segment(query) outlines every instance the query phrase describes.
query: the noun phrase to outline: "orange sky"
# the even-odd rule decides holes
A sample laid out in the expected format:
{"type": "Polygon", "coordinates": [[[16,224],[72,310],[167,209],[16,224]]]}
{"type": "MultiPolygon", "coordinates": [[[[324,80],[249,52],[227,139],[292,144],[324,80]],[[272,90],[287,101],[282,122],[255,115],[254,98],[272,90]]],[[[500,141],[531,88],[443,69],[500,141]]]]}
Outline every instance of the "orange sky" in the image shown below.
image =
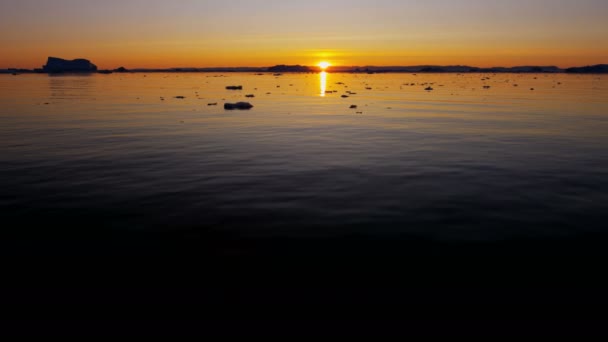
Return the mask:
{"type": "Polygon", "coordinates": [[[608,0],[516,0],[506,1],[484,0],[429,0],[425,1],[401,0],[309,0],[302,2],[283,0],[183,0],[174,2],[155,0],[3,0],[0,4],[0,68],[16,67],[29,68],[41,67],[47,56],[90,59],[101,68],[171,67],[266,66],[284,63],[314,65],[325,59],[336,65],[373,65],[464,64],[477,66],[554,65],[563,67],[593,64],[608,63],[608,0]]]}

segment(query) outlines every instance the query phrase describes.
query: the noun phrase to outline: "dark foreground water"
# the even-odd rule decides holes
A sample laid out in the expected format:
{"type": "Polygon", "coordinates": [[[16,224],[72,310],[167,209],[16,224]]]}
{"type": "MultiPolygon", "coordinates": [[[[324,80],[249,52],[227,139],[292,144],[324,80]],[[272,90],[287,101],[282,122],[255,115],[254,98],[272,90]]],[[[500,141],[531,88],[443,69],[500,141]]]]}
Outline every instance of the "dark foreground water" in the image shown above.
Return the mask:
{"type": "MultiPolygon", "coordinates": [[[[419,268],[437,274],[425,264],[431,258],[471,257],[468,261],[480,262],[493,255],[506,261],[534,256],[564,257],[559,263],[529,268],[529,276],[547,268],[558,271],[575,257],[591,256],[570,269],[586,270],[590,261],[601,263],[606,253],[608,210],[608,81],[604,76],[504,74],[428,75],[393,74],[379,75],[308,74],[283,76],[240,74],[117,74],[88,76],[0,75],[0,212],[2,216],[1,254],[12,258],[65,256],[73,261],[86,256],[122,262],[124,256],[171,260],[178,257],[197,265],[189,276],[201,275],[201,263],[218,257],[267,256],[275,263],[294,255],[298,261],[320,260],[322,264],[344,258],[363,262],[354,267],[397,274],[419,268]],[[250,101],[256,106],[251,111],[224,111],[223,102],[250,101]],[[225,91],[227,85],[244,85],[244,91],[225,91]]],[[[500,273],[497,263],[484,269],[500,273]]]]}

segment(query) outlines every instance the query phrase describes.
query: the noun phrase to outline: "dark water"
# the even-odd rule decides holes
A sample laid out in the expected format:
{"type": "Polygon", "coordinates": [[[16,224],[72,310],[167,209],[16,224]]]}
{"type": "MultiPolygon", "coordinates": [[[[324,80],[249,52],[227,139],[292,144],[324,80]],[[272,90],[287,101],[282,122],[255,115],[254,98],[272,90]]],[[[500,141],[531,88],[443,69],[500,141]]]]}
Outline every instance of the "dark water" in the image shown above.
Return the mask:
{"type": "MultiPolygon", "coordinates": [[[[15,304],[11,317],[21,310],[39,313],[23,303],[51,303],[41,321],[54,329],[55,306],[77,303],[72,312],[81,313],[82,304],[135,303],[199,303],[236,313],[227,303],[250,303],[249,311],[239,311],[243,323],[259,317],[259,308],[274,304],[281,314],[289,305],[379,303],[400,303],[414,311],[416,320],[436,304],[455,303],[451,318],[462,316],[462,307],[477,307],[486,314],[489,305],[510,305],[522,317],[535,317],[532,311],[521,312],[515,303],[538,303],[549,312],[568,303],[607,303],[603,272],[608,246],[608,84],[602,75],[343,75],[339,74],[266,76],[243,74],[115,74],[86,76],[0,75],[0,253],[3,257],[1,301],[15,304]],[[251,111],[224,111],[222,103],[249,100],[256,106],[251,111]],[[244,91],[226,91],[227,85],[244,85],[244,91]]],[[[177,323],[193,319],[180,310],[161,310],[177,323]]],[[[359,327],[388,322],[375,315],[359,327]]],[[[131,317],[127,311],[116,310],[111,318],[131,317]]],[[[218,309],[210,317],[221,321],[218,309]]]]}
{"type": "Polygon", "coordinates": [[[280,77],[240,74],[118,74],[85,76],[0,75],[0,265],[2,322],[20,333],[100,334],[115,330],[154,334],[250,334],[261,331],[302,335],[315,329],[376,337],[385,334],[413,332],[401,324],[408,321],[425,334],[452,334],[463,331],[505,335],[523,326],[526,332],[543,329],[546,334],[589,334],[608,300],[604,273],[608,242],[608,84],[603,76],[543,75],[287,75],[280,77]],[[250,100],[255,106],[251,111],[223,111],[223,101],[250,100]],[[226,86],[243,84],[244,91],[225,91],[226,86]],[[435,91],[424,92],[430,82],[435,91]],[[187,311],[175,304],[191,305],[187,311]]]}
{"type": "Polygon", "coordinates": [[[0,189],[0,202],[5,234],[17,236],[22,244],[54,236],[98,238],[110,234],[114,242],[124,236],[170,235],[204,240],[206,234],[244,238],[319,238],[422,239],[453,242],[493,242],[514,239],[559,239],[605,232],[608,206],[608,82],[599,76],[531,75],[288,75],[281,77],[248,75],[135,74],[131,75],[59,76],[3,76],[0,80],[0,189]],[[255,94],[253,111],[223,111],[223,102],[243,100],[246,93],[255,94]],[[226,91],[225,85],[244,84],[244,92],[226,91]],[[323,89],[335,89],[338,93],[318,96],[323,89]],[[434,85],[434,92],[424,92],[426,82],[434,85]],[[339,97],[347,91],[356,92],[347,99],[339,97]]]}

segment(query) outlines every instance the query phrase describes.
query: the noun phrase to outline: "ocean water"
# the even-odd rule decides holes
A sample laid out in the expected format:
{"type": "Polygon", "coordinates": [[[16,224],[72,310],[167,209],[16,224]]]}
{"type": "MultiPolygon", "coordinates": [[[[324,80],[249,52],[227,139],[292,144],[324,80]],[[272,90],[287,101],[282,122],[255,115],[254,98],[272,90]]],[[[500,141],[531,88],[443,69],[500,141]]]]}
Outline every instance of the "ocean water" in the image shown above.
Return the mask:
{"type": "Polygon", "coordinates": [[[533,74],[284,74],[139,73],[103,75],[0,75],[0,204],[4,245],[19,250],[51,241],[93,240],[108,236],[118,245],[122,237],[177,236],[190,242],[190,248],[207,248],[204,242],[212,236],[230,236],[235,239],[345,239],[426,240],[477,243],[525,239],[575,239],[581,236],[606,233],[608,212],[608,77],[597,75],[533,74]],[[255,108],[245,111],[225,111],[224,102],[250,101],[255,108]],[[243,91],[225,90],[229,85],[243,85],[243,91]]]}

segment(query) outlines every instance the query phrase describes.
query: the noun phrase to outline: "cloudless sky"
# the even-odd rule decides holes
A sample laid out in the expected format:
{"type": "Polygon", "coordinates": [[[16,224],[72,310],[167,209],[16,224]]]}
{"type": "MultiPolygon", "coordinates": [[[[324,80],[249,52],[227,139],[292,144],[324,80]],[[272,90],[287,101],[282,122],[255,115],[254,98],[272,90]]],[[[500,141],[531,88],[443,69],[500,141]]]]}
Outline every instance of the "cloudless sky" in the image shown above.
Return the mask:
{"type": "Polygon", "coordinates": [[[302,0],[172,0],[0,0],[0,68],[15,67],[29,68],[40,67],[49,55],[68,58],[86,57],[103,68],[128,67],[160,67],[265,66],[284,63],[313,65],[324,59],[340,65],[378,65],[463,64],[480,66],[547,65],[567,66],[608,63],[608,0],[302,0]]]}

